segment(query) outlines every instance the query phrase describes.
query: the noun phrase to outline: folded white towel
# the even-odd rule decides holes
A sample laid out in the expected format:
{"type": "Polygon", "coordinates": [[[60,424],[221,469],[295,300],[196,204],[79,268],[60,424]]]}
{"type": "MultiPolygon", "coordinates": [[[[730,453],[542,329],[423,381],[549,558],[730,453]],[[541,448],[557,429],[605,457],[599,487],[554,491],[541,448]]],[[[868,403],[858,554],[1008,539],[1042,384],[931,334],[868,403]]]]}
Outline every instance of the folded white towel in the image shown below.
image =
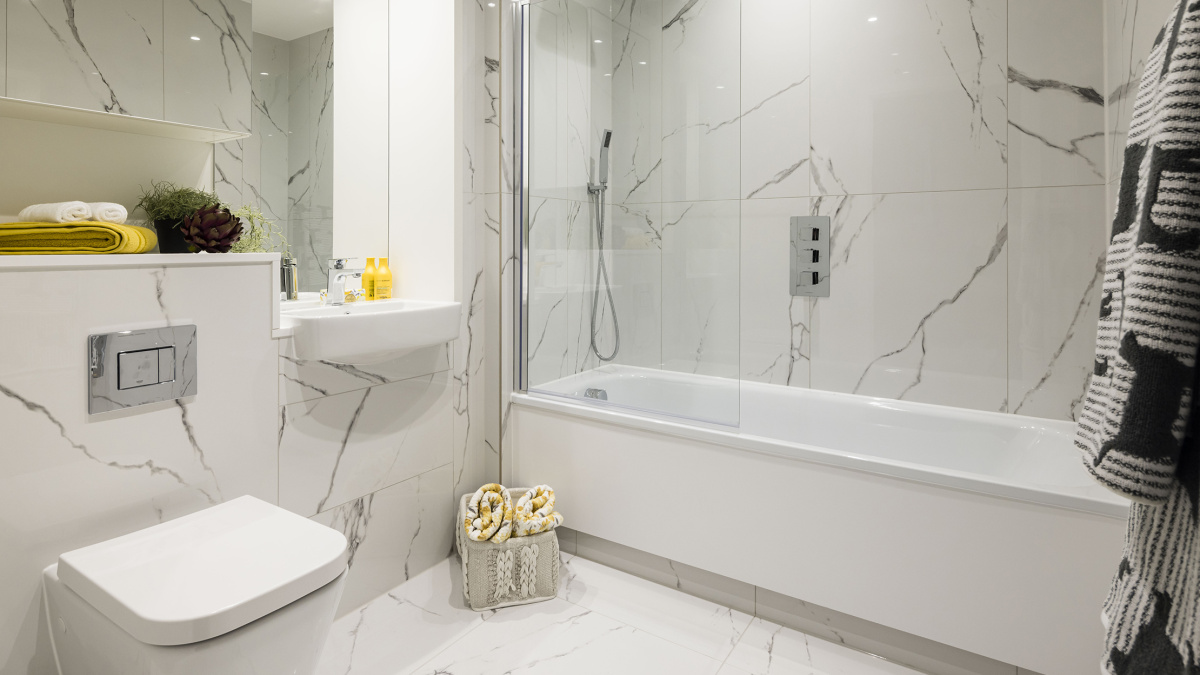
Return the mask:
{"type": "Polygon", "coordinates": [[[78,201],[32,205],[22,210],[18,215],[19,220],[25,222],[39,222],[68,223],[86,220],[92,216],[91,208],[85,203],[78,201]]]}
{"type": "Polygon", "coordinates": [[[118,224],[125,224],[128,214],[127,210],[124,206],[114,203],[101,202],[88,204],[91,214],[91,219],[95,221],[118,224]]]}

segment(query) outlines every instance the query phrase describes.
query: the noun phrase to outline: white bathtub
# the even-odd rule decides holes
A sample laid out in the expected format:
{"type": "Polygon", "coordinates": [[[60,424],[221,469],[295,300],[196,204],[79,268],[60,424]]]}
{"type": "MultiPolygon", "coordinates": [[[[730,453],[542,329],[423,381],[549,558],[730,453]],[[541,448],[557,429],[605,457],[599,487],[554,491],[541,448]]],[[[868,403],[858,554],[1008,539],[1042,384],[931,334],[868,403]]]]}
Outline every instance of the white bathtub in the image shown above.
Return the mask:
{"type": "Polygon", "coordinates": [[[617,366],[610,366],[540,387],[541,393],[514,396],[511,481],[554,484],[572,528],[1047,675],[1094,674],[1103,648],[1098,610],[1120,557],[1127,503],[1091,481],[1073,448],[1071,423],[617,366]],[[604,389],[608,401],[578,401],[588,389],[604,389]],[[666,404],[672,417],[642,415],[635,411],[666,404]],[[670,527],[663,518],[644,518],[647,513],[670,515],[670,527]]]}
{"type": "Polygon", "coordinates": [[[1074,423],[757,383],[624,366],[607,366],[539,387],[537,393],[595,406],[593,411],[573,409],[575,414],[609,413],[606,419],[639,422],[610,413],[637,414],[647,410],[667,410],[660,425],[646,418],[640,426],[772,454],[1122,518],[1128,514],[1128,502],[1093,481],[1081,466],[1079,452],[1073,447],[1074,423]],[[607,400],[588,399],[587,389],[605,390],[607,400]]]}

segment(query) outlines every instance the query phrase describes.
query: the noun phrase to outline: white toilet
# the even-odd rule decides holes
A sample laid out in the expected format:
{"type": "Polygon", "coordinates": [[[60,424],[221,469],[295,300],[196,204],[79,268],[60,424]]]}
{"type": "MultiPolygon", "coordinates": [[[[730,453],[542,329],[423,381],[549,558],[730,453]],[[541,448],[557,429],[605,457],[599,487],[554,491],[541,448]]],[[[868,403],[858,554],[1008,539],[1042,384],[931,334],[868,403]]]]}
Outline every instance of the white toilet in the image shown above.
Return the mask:
{"type": "Polygon", "coordinates": [[[44,570],[44,601],[60,675],[311,675],[314,671],[341,596],[347,568],[347,541],[339,532],[252,497],[241,498],[131,534],[61,555],[58,563],[44,570]]]}

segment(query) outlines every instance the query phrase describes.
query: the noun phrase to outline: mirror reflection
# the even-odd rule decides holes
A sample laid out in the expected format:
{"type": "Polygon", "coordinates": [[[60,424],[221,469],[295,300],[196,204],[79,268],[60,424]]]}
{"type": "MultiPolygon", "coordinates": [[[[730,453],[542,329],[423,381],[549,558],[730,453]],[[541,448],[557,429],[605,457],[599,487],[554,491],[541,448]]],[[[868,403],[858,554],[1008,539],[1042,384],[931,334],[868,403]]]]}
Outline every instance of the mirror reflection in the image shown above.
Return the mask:
{"type": "MultiPolygon", "coordinates": [[[[333,9],[331,0],[256,0],[253,4],[252,94],[253,106],[253,136],[243,142],[245,160],[243,201],[257,206],[265,216],[276,222],[287,237],[290,253],[298,262],[300,291],[319,291],[325,287],[327,262],[332,256],[333,224],[333,113],[334,51],[333,9]]],[[[220,159],[218,155],[217,189],[221,189],[220,159]]]]}

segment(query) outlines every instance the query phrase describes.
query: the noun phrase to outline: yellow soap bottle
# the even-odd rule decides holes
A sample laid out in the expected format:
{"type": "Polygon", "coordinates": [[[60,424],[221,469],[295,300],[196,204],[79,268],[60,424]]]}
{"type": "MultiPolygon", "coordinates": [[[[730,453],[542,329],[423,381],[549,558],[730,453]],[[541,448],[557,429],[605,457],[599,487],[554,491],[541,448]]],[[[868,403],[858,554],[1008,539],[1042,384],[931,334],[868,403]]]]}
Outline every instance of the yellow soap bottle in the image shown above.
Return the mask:
{"type": "Polygon", "coordinates": [[[375,258],[367,258],[366,268],[362,276],[362,286],[365,295],[365,299],[369,301],[376,299],[376,282],[378,273],[375,262],[375,258]]]}
{"type": "Polygon", "coordinates": [[[390,299],[392,295],[393,276],[388,266],[388,258],[381,258],[375,276],[375,299],[381,300],[390,299]]]}

